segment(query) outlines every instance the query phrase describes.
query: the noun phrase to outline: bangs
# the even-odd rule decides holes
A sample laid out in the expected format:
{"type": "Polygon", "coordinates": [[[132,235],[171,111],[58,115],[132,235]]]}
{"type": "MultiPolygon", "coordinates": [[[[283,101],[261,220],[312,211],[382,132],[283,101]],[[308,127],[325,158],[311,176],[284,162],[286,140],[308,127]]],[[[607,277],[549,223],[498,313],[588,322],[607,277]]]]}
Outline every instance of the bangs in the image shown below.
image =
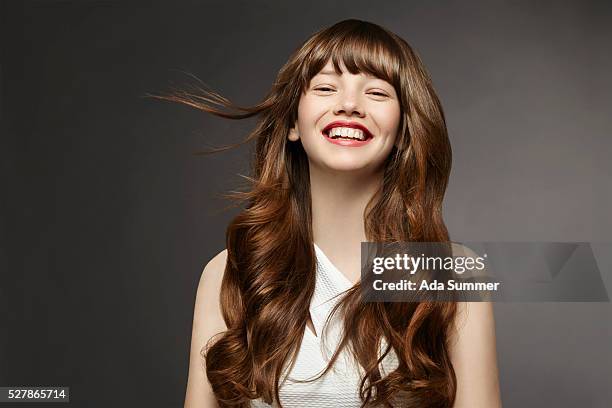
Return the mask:
{"type": "Polygon", "coordinates": [[[302,91],[307,88],[312,78],[331,60],[335,71],[339,76],[342,72],[340,65],[344,65],[351,74],[365,73],[384,80],[393,85],[399,95],[400,87],[400,71],[402,64],[402,50],[396,39],[388,32],[379,26],[363,22],[356,24],[354,19],[351,24],[338,24],[315,35],[310,46],[310,51],[304,58],[301,73],[302,91]]]}

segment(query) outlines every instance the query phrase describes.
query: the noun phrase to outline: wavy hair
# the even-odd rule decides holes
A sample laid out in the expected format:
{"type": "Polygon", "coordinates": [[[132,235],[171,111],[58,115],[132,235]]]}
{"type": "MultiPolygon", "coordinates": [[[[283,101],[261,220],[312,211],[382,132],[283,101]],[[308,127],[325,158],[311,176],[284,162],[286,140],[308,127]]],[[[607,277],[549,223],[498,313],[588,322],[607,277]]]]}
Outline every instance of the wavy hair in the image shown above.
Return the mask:
{"type": "MultiPolygon", "coordinates": [[[[365,208],[364,221],[368,242],[449,242],[441,208],[451,168],[451,151],[443,110],[422,62],[407,42],[395,34],[373,23],[351,19],[339,22],[314,34],[295,51],[280,70],[269,92],[259,104],[246,107],[238,106],[214,91],[205,89],[179,90],[157,98],[185,104],[229,120],[259,116],[256,127],[242,142],[210,150],[221,151],[254,140],[256,145],[251,162],[248,190],[225,195],[247,205],[230,223],[226,232],[227,262],[221,286],[220,303],[227,330],[213,337],[202,350],[207,376],[220,407],[248,407],[251,399],[262,398],[266,403],[280,402],[279,385],[284,367],[295,362],[309,316],[309,308],[316,282],[316,261],[313,243],[310,184],[307,156],[300,142],[290,142],[286,137],[297,118],[298,102],[313,78],[331,58],[336,72],[341,73],[340,61],[351,74],[369,73],[394,85],[402,111],[397,143],[384,164],[383,184],[365,208]]],[[[345,346],[366,372],[359,385],[363,406],[449,407],[453,404],[456,391],[456,377],[450,360],[448,339],[456,311],[456,302],[361,302],[359,282],[342,295],[332,314],[340,314],[343,319],[342,337],[328,366],[315,380],[329,371],[345,346]],[[378,367],[392,348],[399,360],[398,368],[383,376],[378,367]],[[383,353],[378,353],[384,338],[387,343],[383,353]]]]}

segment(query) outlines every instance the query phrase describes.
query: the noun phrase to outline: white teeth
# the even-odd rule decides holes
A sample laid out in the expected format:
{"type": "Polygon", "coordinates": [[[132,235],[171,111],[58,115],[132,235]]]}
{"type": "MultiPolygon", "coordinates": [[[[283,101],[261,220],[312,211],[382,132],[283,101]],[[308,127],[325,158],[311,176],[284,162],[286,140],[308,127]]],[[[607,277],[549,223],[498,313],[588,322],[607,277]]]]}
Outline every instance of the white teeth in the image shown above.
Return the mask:
{"type": "Polygon", "coordinates": [[[329,132],[329,137],[337,137],[341,136],[347,138],[362,140],[367,139],[363,131],[359,129],[350,128],[342,127],[332,128],[329,132]]]}

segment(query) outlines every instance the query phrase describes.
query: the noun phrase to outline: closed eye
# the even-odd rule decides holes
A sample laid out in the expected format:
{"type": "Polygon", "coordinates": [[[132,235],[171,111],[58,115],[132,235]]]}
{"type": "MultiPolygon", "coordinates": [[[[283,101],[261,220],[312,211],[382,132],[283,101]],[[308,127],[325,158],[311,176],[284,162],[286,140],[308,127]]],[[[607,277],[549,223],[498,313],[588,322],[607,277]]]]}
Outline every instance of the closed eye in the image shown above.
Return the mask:
{"type": "MultiPolygon", "coordinates": [[[[319,88],[314,88],[314,90],[319,91],[325,92],[334,91],[334,89],[329,87],[317,87],[319,88]]],[[[383,92],[373,91],[375,92],[369,92],[369,94],[372,94],[376,96],[384,97],[388,97],[390,96],[383,92]]]]}

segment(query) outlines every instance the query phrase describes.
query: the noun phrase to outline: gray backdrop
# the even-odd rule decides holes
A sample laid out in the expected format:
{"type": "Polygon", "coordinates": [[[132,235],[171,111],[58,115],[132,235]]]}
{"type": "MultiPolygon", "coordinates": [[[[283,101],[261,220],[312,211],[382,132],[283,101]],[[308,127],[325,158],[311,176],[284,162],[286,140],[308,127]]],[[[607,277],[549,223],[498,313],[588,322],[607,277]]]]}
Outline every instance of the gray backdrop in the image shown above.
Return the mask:
{"type": "MultiPolygon", "coordinates": [[[[293,49],[314,31],[350,16],[376,22],[403,36],[422,57],[444,106],[454,153],[453,171],[445,203],[445,217],[452,239],[470,241],[591,241],[608,291],[612,288],[611,229],[612,187],[610,123],[611,11],[607,2],[527,1],[412,1],[378,2],[356,0],[339,2],[247,2],[207,1],[159,2],[87,1],[13,1],[0,3],[1,79],[0,310],[0,385],[70,385],[74,407],[182,406],[186,382],[194,296],[203,265],[224,247],[225,227],[238,210],[224,211],[219,194],[240,185],[239,173],[247,173],[248,146],[204,158],[191,154],[208,146],[241,139],[255,121],[229,122],[185,107],[142,98],[143,94],[187,83],[189,71],[232,100],[243,105],[258,102],[293,49]]],[[[608,303],[516,303],[495,305],[502,395],[505,407],[609,407],[612,403],[612,306],[608,303]]]]}

